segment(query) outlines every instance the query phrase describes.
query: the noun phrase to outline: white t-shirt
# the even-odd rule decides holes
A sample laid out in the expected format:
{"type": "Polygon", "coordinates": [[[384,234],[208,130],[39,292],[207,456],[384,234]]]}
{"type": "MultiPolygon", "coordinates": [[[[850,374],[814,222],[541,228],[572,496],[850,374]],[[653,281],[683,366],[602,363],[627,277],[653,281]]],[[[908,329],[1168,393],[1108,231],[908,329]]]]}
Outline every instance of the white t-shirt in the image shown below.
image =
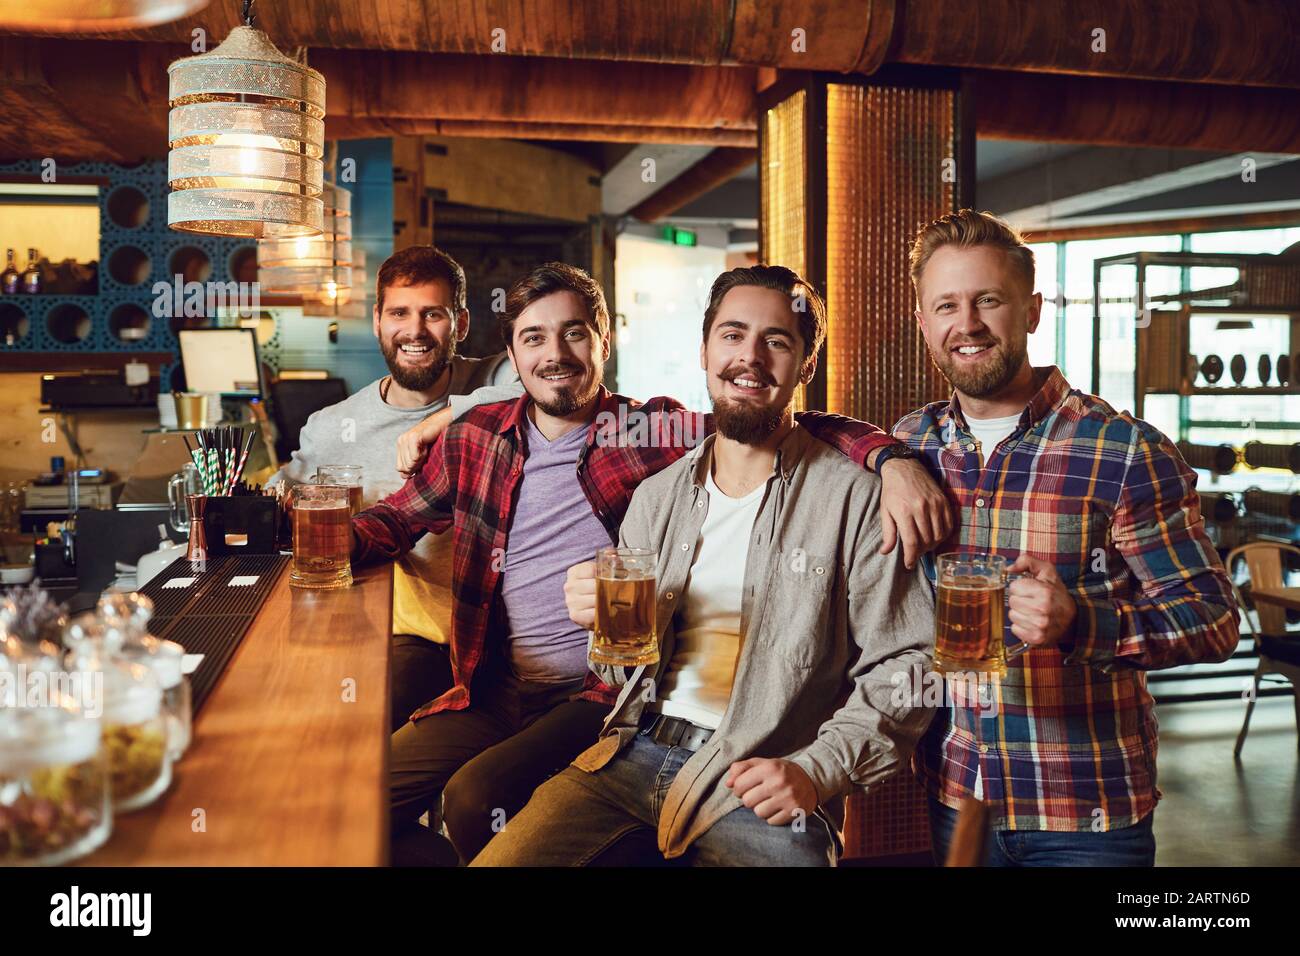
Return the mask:
{"type": "Polygon", "coordinates": [[[989,419],[978,419],[965,416],[969,431],[979,442],[983,460],[986,464],[999,443],[1015,430],[1022,413],[1017,413],[1009,416],[989,419]]]}
{"type": "Polygon", "coordinates": [[[659,710],[666,715],[685,719],[704,727],[716,729],[728,705],[739,651],[743,583],[752,529],[768,483],[764,482],[741,498],[729,498],[715,485],[711,474],[706,477],[705,488],[708,495],[708,511],[701,529],[682,604],[679,608],[674,651],[658,688],[659,710]]]}

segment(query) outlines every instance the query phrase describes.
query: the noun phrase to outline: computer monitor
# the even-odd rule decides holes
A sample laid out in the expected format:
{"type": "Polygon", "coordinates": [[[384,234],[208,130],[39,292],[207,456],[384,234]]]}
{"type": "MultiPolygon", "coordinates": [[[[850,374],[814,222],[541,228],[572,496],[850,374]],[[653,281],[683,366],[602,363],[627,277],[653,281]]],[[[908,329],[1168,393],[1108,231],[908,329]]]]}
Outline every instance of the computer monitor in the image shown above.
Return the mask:
{"type": "Polygon", "coordinates": [[[262,386],[255,334],[254,329],[236,328],[218,328],[214,329],[183,329],[178,332],[182,365],[188,392],[215,392],[227,395],[250,397],[262,397],[262,386]]]}

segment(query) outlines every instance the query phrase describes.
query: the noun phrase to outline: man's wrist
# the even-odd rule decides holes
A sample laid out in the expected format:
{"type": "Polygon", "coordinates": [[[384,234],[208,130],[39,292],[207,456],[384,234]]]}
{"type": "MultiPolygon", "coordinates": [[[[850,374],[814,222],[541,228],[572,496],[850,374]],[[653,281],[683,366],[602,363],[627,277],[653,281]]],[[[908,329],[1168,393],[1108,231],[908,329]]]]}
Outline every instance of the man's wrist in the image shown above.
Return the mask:
{"type": "Polygon", "coordinates": [[[892,461],[919,460],[919,455],[909,446],[904,443],[895,441],[877,448],[869,460],[870,469],[877,475],[882,475],[885,465],[892,461]]]}

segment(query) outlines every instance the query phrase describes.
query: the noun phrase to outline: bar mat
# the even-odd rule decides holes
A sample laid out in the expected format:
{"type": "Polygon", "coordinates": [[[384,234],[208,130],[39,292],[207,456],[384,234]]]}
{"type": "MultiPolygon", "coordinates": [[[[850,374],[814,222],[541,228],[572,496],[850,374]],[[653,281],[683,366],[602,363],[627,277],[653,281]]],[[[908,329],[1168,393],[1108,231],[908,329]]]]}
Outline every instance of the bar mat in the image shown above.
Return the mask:
{"type": "Polygon", "coordinates": [[[140,591],[154,601],[155,614],[150,623],[150,631],[157,637],[181,643],[187,653],[204,655],[203,661],[190,677],[193,697],[193,711],[197,713],[216,684],[247,630],[290,559],[287,555],[230,555],[208,560],[203,571],[197,571],[183,558],[175,560],[140,591]]]}

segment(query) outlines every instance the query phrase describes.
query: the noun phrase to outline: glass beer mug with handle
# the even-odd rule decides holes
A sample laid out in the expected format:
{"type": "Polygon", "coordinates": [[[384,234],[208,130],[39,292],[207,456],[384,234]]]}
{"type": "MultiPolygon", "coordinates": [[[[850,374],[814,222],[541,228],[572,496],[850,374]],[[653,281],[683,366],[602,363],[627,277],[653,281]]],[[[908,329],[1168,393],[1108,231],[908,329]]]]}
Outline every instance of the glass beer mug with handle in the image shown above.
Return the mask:
{"type": "Polygon", "coordinates": [[[191,519],[186,500],[189,495],[204,495],[201,479],[197,468],[192,462],[188,462],[168,480],[167,491],[169,506],[169,522],[175,530],[181,533],[188,533],[191,519]]]}
{"type": "Polygon", "coordinates": [[[362,510],[363,496],[363,470],[361,465],[327,465],[318,467],[316,477],[316,483],[340,485],[348,488],[351,515],[355,515],[362,510]]]}
{"type": "Polygon", "coordinates": [[[351,522],[348,488],[340,485],[320,484],[299,484],[292,489],[293,557],[290,573],[290,586],[301,588],[330,589],[350,587],[353,582],[350,566],[351,522]]]}
{"type": "Polygon", "coordinates": [[[635,666],[658,663],[659,659],[658,634],[656,623],[656,552],[652,550],[609,547],[598,550],[596,564],[596,613],[589,659],[592,664],[635,666]]]}
{"type": "Polygon", "coordinates": [[[1030,646],[1023,643],[1008,649],[1004,636],[1007,584],[1021,574],[1009,574],[1006,557],[985,553],[949,553],[936,559],[938,593],[933,670],[941,673],[952,674],[975,672],[1005,675],[1007,660],[1024,652],[1030,646]]]}

